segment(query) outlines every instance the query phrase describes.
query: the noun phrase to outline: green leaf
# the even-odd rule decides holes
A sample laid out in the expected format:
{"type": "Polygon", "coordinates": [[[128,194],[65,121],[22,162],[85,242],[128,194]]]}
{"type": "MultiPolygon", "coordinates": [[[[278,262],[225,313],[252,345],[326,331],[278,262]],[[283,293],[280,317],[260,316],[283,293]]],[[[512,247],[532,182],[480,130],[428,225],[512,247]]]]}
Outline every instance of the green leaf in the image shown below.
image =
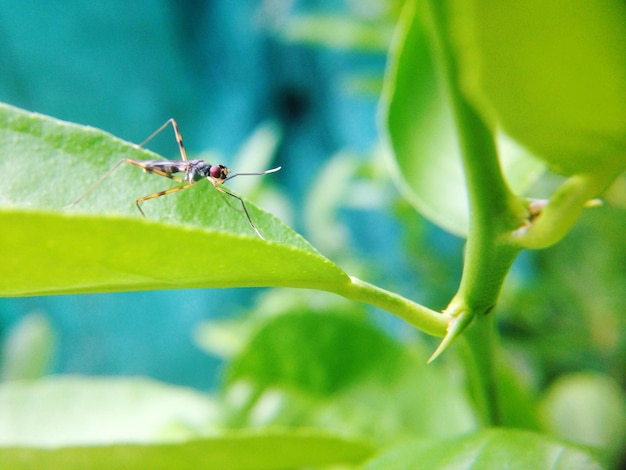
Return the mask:
{"type": "Polygon", "coordinates": [[[537,434],[521,431],[492,429],[451,440],[434,442],[420,441],[405,443],[385,452],[364,466],[365,470],[388,470],[412,468],[427,468],[431,470],[458,468],[476,470],[489,470],[505,468],[512,470],[549,470],[599,470],[603,468],[591,455],[578,448],[564,444],[537,434]]]}
{"type": "Polygon", "coordinates": [[[259,238],[237,206],[204,180],[183,191],[146,201],[144,208],[149,218],[144,220],[137,211],[133,200],[173,186],[169,180],[146,175],[129,165],[122,165],[74,207],[66,207],[123,158],[138,160],[153,160],[159,157],[99,130],[67,123],[0,104],[0,173],[12,176],[0,180],[0,260],[0,296],[13,296],[204,287],[284,286],[325,290],[388,310],[430,334],[443,335],[448,317],[400,296],[349,276],[276,218],[247,203],[250,215],[266,239],[259,238]]]}
{"type": "Polygon", "coordinates": [[[337,308],[319,311],[298,310],[266,320],[232,364],[227,373],[224,410],[229,424],[234,427],[301,426],[327,429],[344,434],[366,436],[375,442],[388,443],[411,436],[422,435],[448,437],[473,430],[476,422],[463,388],[457,386],[447,370],[439,364],[425,365],[426,355],[406,348],[386,336],[366,320],[362,310],[337,308]]]}
{"type": "MultiPolygon", "coordinates": [[[[144,220],[135,208],[134,199],[178,184],[163,178],[145,174],[130,165],[123,165],[75,207],[67,207],[123,157],[137,160],[156,159],[160,157],[95,129],[62,122],[2,105],[0,109],[0,172],[8,176],[0,180],[0,259],[0,295],[7,296],[193,287],[273,286],[320,287],[349,282],[346,274],[320,254],[303,239],[275,218],[246,203],[253,220],[267,240],[259,239],[248,223],[236,200],[228,201],[207,182],[202,181],[189,189],[146,202],[143,206],[148,218],[144,220]]],[[[246,168],[240,170],[253,171],[260,169],[246,168]]]]}
{"type": "Polygon", "coordinates": [[[620,0],[575,0],[563,3],[532,0],[521,2],[503,2],[496,0],[448,0],[462,86],[477,108],[494,127],[499,126],[519,142],[532,150],[552,167],[566,174],[605,172],[610,168],[617,175],[626,168],[626,38],[626,4],[620,0]]]}
{"type": "MultiPolygon", "coordinates": [[[[390,59],[380,104],[381,126],[386,132],[393,175],[404,195],[421,214],[444,229],[460,236],[466,236],[469,217],[465,177],[461,163],[460,151],[451,110],[436,76],[431,44],[416,1],[409,1],[405,6],[390,53],[390,59]]],[[[508,182],[513,190],[521,194],[527,191],[532,183],[544,172],[544,166],[520,148],[502,136],[498,142],[501,155],[501,164],[508,182]]]]}
{"type": "Polygon", "coordinates": [[[366,322],[358,314],[339,314],[332,312],[296,312],[282,315],[268,322],[253,338],[239,356],[231,362],[227,379],[229,383],[244,379],[252,379],[260,386],[280,386],[300,389],[314,395],[328,395],[350,386],[364,376],[384,372],[390,376],[396,373],[402,356],[400,347],[383,333],[366,322]],[[374,356],[370,351],[378,351],[374,356]]]}
{"type": "Polygon", "coordinates": [[[181,443],[154,445],[142,445],[120,444],[99,447],[87,446],[53,449],[31,448],[0,448],[0,457],[4,469],[60,468],[68,470],[125,468],[123,469],[172,469],[177,468],[247,470],[266,470],[294,468],[311,468],[320,466],[358,464],[371,455],[374,449],[367,444],[322,432],[289,430],[253,433],[236,433],[226,436],[181,443]]]}
{"type": "Polygon", "coordinates": [[[239,287],[256,286],[327,287],[333,283],[347,282],[348,278],[338,267],[312,250],[281,243],[272,243],[258,239],[256,235],[246,236],[224,233],[187,225],[175,225],[118,216],[100,217],[7,209],[0,211],[0,220],[3,227],[11,227],[0,234],[0,293],[5,296],[13,296],[202,287],[239,287]]]}
{"type": "Polygon", "coordinates": [[[170,468],[179,468],[182,461],[189,468],[219,468],[272,469],[359,462],[371,455],[373,447],[361,441],[337,436],[327,432],[311,430],[276,430],[257,432],[230,432],[224,435],[216,426],[222,413],[210,397],[192,390],[143,379],[65,377],[45,378],[38,381],[6,383],[0,387],[0,459],[3,468],[170,468]]]}

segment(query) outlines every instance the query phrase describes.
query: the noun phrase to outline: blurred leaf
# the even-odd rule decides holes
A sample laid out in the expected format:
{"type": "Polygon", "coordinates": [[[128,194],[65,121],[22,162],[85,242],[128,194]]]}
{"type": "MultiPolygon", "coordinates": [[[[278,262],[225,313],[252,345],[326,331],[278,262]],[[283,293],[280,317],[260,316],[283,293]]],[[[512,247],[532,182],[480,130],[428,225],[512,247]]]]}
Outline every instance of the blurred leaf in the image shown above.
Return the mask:
{"type": "Polygon", "coordinates": [[[452,28],[461,74],[462,86],[488,121],[495,127],[502,126],[509,135],[532,150],[554,168],[567,174],[603,172],[609,170],[618,174],[626,168],[626,29],[626,4],[620,0],[575,0],[564,3],[529,0],[522,2],[501,2],[497,0],[449,0],[452,28]]]}
{"type": "Polygon", "coordinates": [[[317,312],[313,313],[296,313],[281,316],[271,320],[252,339],[240,356],[231,362],[227,378],[227,384],[243,379],[252,379],[260,386],[282,386],[304,390],[314,395],[328,395],[343,389],[369,374],[395,374],[401,357],[401,349],[392,340],[356,316],[317,312]]]}
{"type": "MultiPolygon", "coordinates": [[[[245,172],[251,172],[262,171],[271,167],[273,159],[281,140],[282,134],[282,130],[278,124],[270,121],[262,124],[256,128],[252,134],[243,144],[233,159],[233,164],[235,168],[240,168],[245,172]]],[[[237,187],[239,192],[246,196],[250,196],[263,182],[263,178],[237,178],[237,187]]]]}
{"type": "Polygon", "coordinates": [[[447,370],[438,365],[426,366],[426,354],[415,355],[387,337],[353,310],[342,310],[321,312],[296,312],[268,320],[238,358],[234,360],[228,373],[224,407],[227,411],[227,422],[234,427],[262,427],[279,425],[319,427],[353,435],[361,435],[386,443],[411,436],[454,436],[474,429],[475,420],[462,387],[454,383],[447,370]]]}
{"type": "Polygon", "coordinates": [[[194,342],[196,345],[206,352],[224,359],[230,358],[242,348],[242,336],[243,322],[239,318],[233,319],[228,318],[226,319],[220,319],[204,321],[196,327],[193,334],[194,342]]]}
{"type": "Polygon", "coordinates": [[[619,207],[626,210],[626,172],[622,173],[621,177],[617,178],[610,188],[606,192],[603,196],[603,199],[613,206],[619,207]]]}
{"type": "Polygon", "coordinates": [[[100,445],[123,442],[144,443],[163,442],[201,436],[216,432],[215,425],[218,413],[213,401],[208,397],[190,389],[161,384],[147,379],[101,378],[90,378],[71,376],[60,376],[25,382],[11,382],[0,385],[0,445],[5,447],[20,446],[48,447],[53,446],[100,445]]]}
{"type": "Polygon", "coordinates": [[[362,442],[311,430],[282,432],[274,431],[259,433],[233,433],[227,436],[174,444],[148,445],[121,444],[97,447],[87,446],[53,449],[31,448],[0,448],[0,459],[6,469],[56,468],[63,469],[109,469],[113,468],[136,469],[165,469],[182,468],[204,469],[255,470],[269,470],[285,468],[310,468],[322,466],[359,463],[372,454],[373,448],[362,442]]]}
{"type": "Polygon", "coordinates": [[[255,298],[254,307],[250,314],[233,318],[207,320],[200,322],[194,332],[194,341],[197,346],[210,354],[229,360],[241,354],[248,346],[252,337],[257,335],[262,328],[273,318],[283,315],[291,315],[295,312],[319,312],[338,311],[347,312],[362,311],[350,301],[337,295],[311,290],[280,288],[260,290],[255,298]]]}
{"type": "Polygon", "coordinates": [[[403,369],[389,380],[383,373],[369,376],[328,400],[321,402],[308,417],[314,425],[364,436],[381,443],[390,444],[417,437],[444,438],[461,435],[475,430],[477,426],[477,419],[463,387],[454,380],[454,374],[450,369],[442,368],[433,369],[425,363],[425,353],[406,361],[403,369]]]}
{"type": "Polygon", "coordinates": [[[593,369],[609,374],[619,380],[626,375],[626,318],[623,314],[626,309],[626,245],[623,240],[626,229],[626,211],[606,205],[584,213],[577,225],[567,237],[550,249],[536,252],[526,259],[529,277],[521,279],[516,291],[505,295],[500,309],[503,334],[506,342],[517,344],[517,348],[535,360],[542,374],[540,382],[565,371],[578,371],[582,369],[593,369]]]}
{"type": "Polygon", "coordinates": [[[23,317],[9,332],[2,346],[0,376],[0,380],[9,381],[39,378],[47,373],[55,352],[56,338],[52,327],[44,314],[33,313],[23,317]]]}
{"type": "MultiPolygon", "coordinates": [[[[390,53],[390,58],[380,105],[381,113],[381,127],[386,129],[391,166],[394,178],[403,194],[422,215],[446,230],[459,236],[466,236],[469,218],[467,200],[467,193],[453,117],[437,79],[430,45],[416,0],[409,0],[405,6],[390,53]]],[[[501,163],[508,182],[514,191],[522,195],[544,171],[543,165],[502,136],[498,143],[501,155],[501,163]]]]}
{"type": "Polygon", "coordinates": [[[345,76],[342,81],[342,85],[341,89],[345,91],[346,94],[351,95],[362,95],[372,97],[372,99],[377,99],[380,95],[383,82],[381,74],[361,72],[345,76]]]}
{"type": "Polygon", "coordinates": [[[375,22],[366,22],[350,16],[335,16],[318,14],[298,17],[290,17],[287,22],[281,29],[281,34],[286,40],[320,46],[363,51],[382,52],[386,51],[392,34],[392,28],[391,23],[375,22]]]}
{"type": "Polygon", "coordinates": [[[539,431],[540,428],[537,417],[537,408],[536,399],[522,382],[518,372],[512,365],[504,362],[498,366],[497,374],[498,382],[498,397],[497,401],[499,420],[500,425],[510,428],[539,431]]]}
{"type": "Polygon", "coordinates": [[[521,431],[492,429],[451,440],[434,442],[430,441],[419,441],[404,443],[383,453],[362,467],[367,470],[388,470],[414,468],[426,468],[430,470],[441,470],[455,468],[477,470],[489,470],[505,468],[511,470],[549,470],[599,470],[603,468],[591,455],[577,448],[544,437],[540,435],[521,431]]]}
{"type": "Polygon", "coordinates": [[[119,140],[99,130],[61,122],[44,116],[28,113],[5,105],[0,107],[0,171],[13,177],[0,179],[0,222],[5,229],[0,232],[0,293],[5,296],[191,287],[284,286],[313,288],[349,282],[348,277],[335,265],[323,257],[302,238],[273,217],[247,203],[251,217],[268,240],[258,239],[240,210],[235,210],[239,201],[228,201],[207,182],[202,182],[184,191],[148,202],[143,206],[149,219],[143,220],[134,206],[135,198],[173,186],[166,178],[155,178],[129,166],[123,166],[71,210],[63,207],[79,197],[90,185],[122,158],[155,159],[155,155],[119,140]]]}
{"type": "Polygon", "coordinates": [[[614,455],[619,456],[623,451],[626,440],[626,395],[617,383],[607,376],[587,373],[579,373],[560,377],[548,390],[541,406],[543,422],[548,431],[562,439],[584,445],[600,447],[611,450],[614,455]]]}
{"type": "Polygon", "coordinates": [[[353,208],[369,210],[380,209],[385,203],[385,191],[371,175],[364,176],[359,174],[366,167],[358,157],[348,152],[339,152],[322,165],[306,197],[304,213],[305,217],[306,231],[314,244],[326,253],[332,253],[337,257],[346,257],[345,247],[351,243],[348,227],[341,220],[339,216],[340,210],[353,208]]]}

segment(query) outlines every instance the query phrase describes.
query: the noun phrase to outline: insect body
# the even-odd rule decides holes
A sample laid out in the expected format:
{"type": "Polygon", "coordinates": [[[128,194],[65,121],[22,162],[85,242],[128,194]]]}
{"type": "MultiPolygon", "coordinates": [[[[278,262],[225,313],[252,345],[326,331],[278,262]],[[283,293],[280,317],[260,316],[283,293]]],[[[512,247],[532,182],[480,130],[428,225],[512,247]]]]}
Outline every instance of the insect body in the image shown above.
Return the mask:
{"type": "Polygon", "coordinates": [[[170,123],[173,127],[177,140],[182,160],[134,160],[126,158],[116,164],[71,205],[77,204],[117,169],[121,164],[126,163],[141,168],[144,172],[155,174],[172,179],[183,184],[136,199],[137,208],[144,218],[146,216],[141,207],[142,202],[179,191],[187,188],[204,179],[208,179],[217,191],[235,198],[239,200],[250,225],[257,235],[262,239],[264,238],[252,221],[242,198],[224,187],[223,183],[237,176],[246,175],[263,175],[281,170],[281,166],[261,172],[229,174],[232,172],[225,166],[220,164],[214,165],[200,159],[188,160],[186,154],[181,135],[175,120],[170,119],[143,142],[138,147],[142,147],[164,129],[170,123]],[[183,174],[182,178],[176,174],[183,174]]]}

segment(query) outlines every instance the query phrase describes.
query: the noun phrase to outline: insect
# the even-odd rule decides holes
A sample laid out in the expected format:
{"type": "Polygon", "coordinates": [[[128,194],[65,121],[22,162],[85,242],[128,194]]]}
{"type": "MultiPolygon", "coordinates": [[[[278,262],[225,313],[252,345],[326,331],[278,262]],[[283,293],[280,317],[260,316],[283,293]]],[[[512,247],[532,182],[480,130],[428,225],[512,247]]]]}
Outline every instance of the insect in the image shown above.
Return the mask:
{"type": "Polygon", "coordinates": [[[254,225],[242,198],[223,186],[225,182],[237,176],[250,175],[263,175],[280,171],[281,166],[261,172],[231,174],[231,170],[221,164],[212,164],[200,159],[188,160],[180,131],[175,119],[169,119],[137,147],[142,147],[171,124],[174,130],[182,160],[135,160],[127,158],[121,160],[117,163],[74,202],[70,206],[74,206],[81,201],[108,177],[120,166],[124,163],[132,165],[141,169],[146,173],[154,174],[172,179],[184,184],[138,198],[135,202],[137,208],[143,217],[146,216],[140,205],[145,201],[186,189],[205,178],[210,181],[215,189],[221,193],[238,199],[242,206],[244,212],[251,227],[260,238],[264,239],[257,227],[254,225]],[[175,176],[178,172],[184,177],[175,176]]]}

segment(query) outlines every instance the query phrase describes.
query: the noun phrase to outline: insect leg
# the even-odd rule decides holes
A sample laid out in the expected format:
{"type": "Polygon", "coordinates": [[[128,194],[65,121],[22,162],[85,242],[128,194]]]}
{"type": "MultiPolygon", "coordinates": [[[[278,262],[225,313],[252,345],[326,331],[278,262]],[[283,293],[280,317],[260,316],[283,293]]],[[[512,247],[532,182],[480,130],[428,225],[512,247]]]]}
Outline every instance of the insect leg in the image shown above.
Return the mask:
{"type": "Polygon", "coordinates": [[[152,195],[145,196],[137,199],[136,202],[137,209],[138,209],[142,216],[146,217],[144,212],[139,205],[146,200],[157,198],[169,194],[185,189],[196,183],[194,182],[183,185],[171,188],[151,194],[152,195]]]}
{"type": "Polygon", "coordinates": [[[162,131],[170,124],[172,125],[175,135],[179,149],[182,160],[186,161],[188,160],[183,142],[182,135],[179,130],[176,120],[172,118],[167,121],[159,128],[154,132],[146,139],[141,143],[137,146],[142,147],[146,144],[162,131]]]}
{"type": "Polygon", "coordinates": [[[184,182],[184,180],[156,169],[151,169],[150,166],[140,161],[129,159],[123,159],[118,162],[100,178],[94,183],[77,199],[65,207],[73,207],[81,201],[115,171],[122,163],[127,163],[140,168],[147,172],[156,174],[173,179],[179,182],[184,182]]]}
{"type": "Polygon", "coordinates": [[[123,159],[118,162],[108,171],[100,178],[94,183],[77,199],[65,207],[73,207],[81,201],[91,192],[98,186],[118,168],[121,164],[127,162],[132,161],[128,159],[123,159]]]}
{"type": "Polygon", "coordinates": [[[253,223],[242,198],[239,196],[231,192],[222,186],[218,186],[214,184],[215,189],[222,193],[226,194],[235,198],[240,201],[244,212],[250,225],[256,233],[261,239],[265,240],[258,229],[253,223]]]}

